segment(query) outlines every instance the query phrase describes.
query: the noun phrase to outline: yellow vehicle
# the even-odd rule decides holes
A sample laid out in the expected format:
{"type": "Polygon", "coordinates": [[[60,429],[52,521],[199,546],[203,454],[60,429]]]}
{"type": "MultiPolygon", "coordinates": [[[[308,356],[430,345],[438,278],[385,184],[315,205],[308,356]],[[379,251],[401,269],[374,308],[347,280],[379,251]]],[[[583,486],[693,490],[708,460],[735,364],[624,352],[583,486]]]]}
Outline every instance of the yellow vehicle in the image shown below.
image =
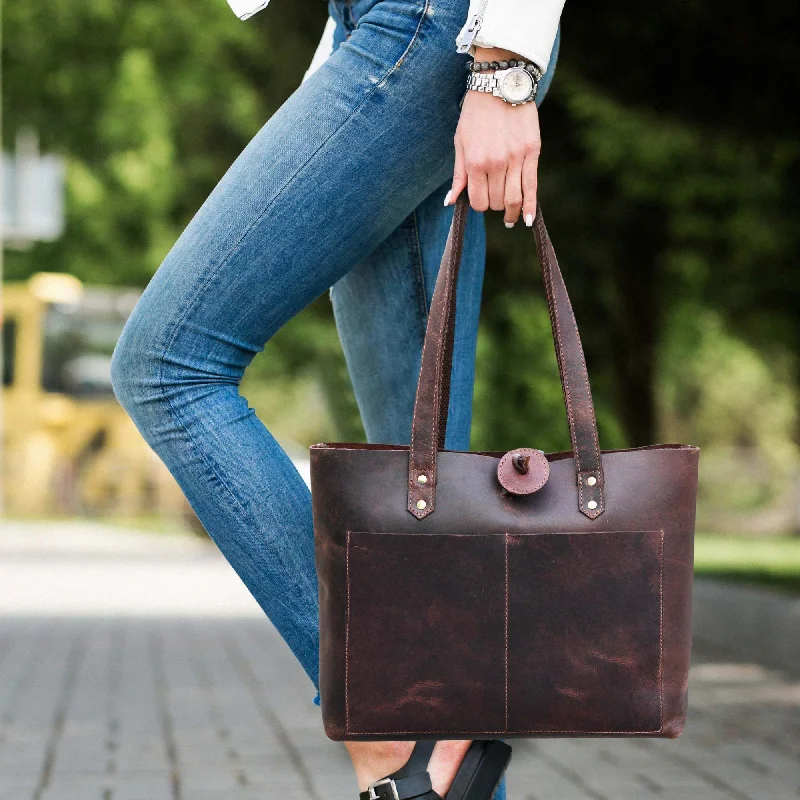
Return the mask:
{"type": "Polygon", "coordinates": [[[114,397],[110,377],[111,356],[115,342],[140,293],[130,290],[85,287],[75,277],[64,274],[38,273],[26,282],[5,284],[3,291],[2,334],[3,423],[2,430],[2,510],[6,515],[100,514],[118,517],[161,515],[185,519],[189,507],[176,483],[140,435],[114,397]]]}

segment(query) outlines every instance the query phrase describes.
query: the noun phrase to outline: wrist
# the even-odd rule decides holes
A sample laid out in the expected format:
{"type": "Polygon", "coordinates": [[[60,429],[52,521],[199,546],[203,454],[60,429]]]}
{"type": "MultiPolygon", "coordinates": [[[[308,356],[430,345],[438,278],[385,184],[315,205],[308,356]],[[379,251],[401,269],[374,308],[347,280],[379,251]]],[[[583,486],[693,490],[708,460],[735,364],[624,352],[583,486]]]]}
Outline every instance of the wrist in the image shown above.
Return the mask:
{"type": "Polygon", "coordinates": [[[495,47],[487,47],[477,46],[475,49],[474,61],[494,61],[515,59],[523,61],[527,59],[512,51],[503,48],[495,47]]]}

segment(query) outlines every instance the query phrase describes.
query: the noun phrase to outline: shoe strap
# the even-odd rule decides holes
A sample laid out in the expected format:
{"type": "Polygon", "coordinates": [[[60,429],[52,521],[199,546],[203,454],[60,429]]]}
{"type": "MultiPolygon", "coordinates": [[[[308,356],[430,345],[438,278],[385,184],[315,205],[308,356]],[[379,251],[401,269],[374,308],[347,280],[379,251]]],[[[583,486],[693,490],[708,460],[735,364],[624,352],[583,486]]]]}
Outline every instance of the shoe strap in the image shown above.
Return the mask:
{"type": "Polygon", "coordinates": [[[366,791],[359,794],[360,800],[412,800],[417,797],[426,800],[441,800],[440,796],[433,791],[430,776],[427,769],[436,741],[418,741],[415,746],[409,759],[401,768],[381,781],[376,782],[366,791]]]}
{"type": "Polygon", "coordinates": [[[408,761],[398,770],[388,777],[393,778],[403,778],[421,772],[427,772],[430,760],[436,744],[436,740],[425,740],[416,742],[408,761]]]}
{"type": "Polygon", "coordinates": [[[413,798],[424,798],[424,800],[442,800],[433,790],[430,777],[427,771],[403,778],[389,778],[373,783],[368,790],[360,793],[360,800],[413,800],[413,798]]]}

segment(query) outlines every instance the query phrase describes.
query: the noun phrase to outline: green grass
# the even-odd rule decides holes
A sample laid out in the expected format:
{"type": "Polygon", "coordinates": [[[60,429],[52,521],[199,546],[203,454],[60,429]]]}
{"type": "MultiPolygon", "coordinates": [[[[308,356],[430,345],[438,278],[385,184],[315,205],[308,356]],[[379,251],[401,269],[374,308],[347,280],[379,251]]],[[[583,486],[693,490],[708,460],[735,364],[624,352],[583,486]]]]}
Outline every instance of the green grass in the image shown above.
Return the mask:
{"type": "Polygon", "coordinates": [[[697,534],[695,541],[695,575],[717,578],[759,585],[764,585],[792,592],[800,592],[800,536],[788,537],[752,538],[705,534],[697,534]]]}

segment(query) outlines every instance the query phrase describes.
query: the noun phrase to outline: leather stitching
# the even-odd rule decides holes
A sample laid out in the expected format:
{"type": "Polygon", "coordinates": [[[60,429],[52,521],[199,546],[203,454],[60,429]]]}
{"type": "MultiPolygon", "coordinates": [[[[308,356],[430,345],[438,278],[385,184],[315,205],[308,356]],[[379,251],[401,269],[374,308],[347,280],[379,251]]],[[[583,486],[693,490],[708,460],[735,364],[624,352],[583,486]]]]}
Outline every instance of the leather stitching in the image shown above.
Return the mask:
{"type": "Polygon", "coordinates": [[[504,634],[505,640],[505,727],[507,731],[509,727],[509,535],[507,532],[504,537],[505,561],[505,609],[504,620],[505,630],[504,634]]]}
{"type": "MultiPolygon", "coordinates": [[[[540,246],[540,257],[543,267],[543,273],[545,280],[546,291],[550,301],[548,308],[551,324],[556,334],[555,338],[558,351],[558,358],[561,374],[563,378],[562,384],[569,424],[570,436],[578,468],[580,469],[580,458],[576,436],[574,414],[572,406],[569,383],[566,377],[566,371],[564,363],[564,356],[558,315],[554,313],[555,300],[549,256],[545,248],[540,246]]],[[[541,217],[537,213],[537,226],[541,235],[541,217]]]]}
{"type": "MultiPolygon", "coordinates": [[[[421,359],[421,368],[426,363],[425,358],[429,339],[435,339],[434,350],[435,371],[433,393],[433,418],[431,422],[431,438],[428,459],[429,482],[426,487],[430,487],[428,506],[425,510],[417,510],[413,501],[416,493],[422,496],[425,492],[415,485],[415,477],[421,472],[414,456],[418,449],[416,445],[418,438],[418,410],[416,401],[412,418],[412,433],[410,453],[409,488],[408,508],[417,518],[422,518],[433,511],[435,500],[435,486],[437,481],[436,468],[436,450],[438,438],[439,405],[442,359],[443,330],[432,331],[433,336],[425,335],[421,359]]],[[[462,237],[463,222],[466,215],[462,212],[463,202],[459,200],[460,204],[455,207],[452,235],[448,240],[448,259],[445,266],[444,303],[445,310],[449,307],[452,291],[452,282],[450,278],[454,261],[455,243],[462,237]]],[[[430,315],[427,322],[429,327],[431,320],[430,315]]]]}
{"type": "MultiPolygon", "coordinates": [[[[490,536],[504,535],[505,548],[505,717],[505,728],[501,730],[464,731],[460,729],[423,730],[403,730],[372,732],[353,731],[352,735],[360,737],[384,737],[388,735],[458,735],[467,733],[471,735],[574,734],[589,737],[606,735],[635,736],[662,734],[664,729],[663,632],[664,610],[663,596],[664,550],[664,529],[657,531],[660,535],[659,564],[659,728],[643,730],[612,730],[596,731],[553,729],[509,729],[508,642],[509,614],[509,554],[508,547],[511,534],[483,534],[490,536]]],[[[351,530],[346,531],[346,571],[347,605],[345,632],[345,733],[350,735],[348,684],[349,659],[350,587],[349,554],[351,530]]],[[[548,534],[561,533],[568,535],[594,535],[604,533],[622,534],[627,533],[651,533],[655,531],[605,531],[547,532],[548,534]]],[[[374,535],[406,536],[429,535],[411,533],[366,531],[374,535]]],[[[514,533],[515,537],[540,535],[533,533],[514,533]]],[[[437,535],[466,536],[465,534],[435,534],[437,535]]]]}
{"type": "Polygon", "coordinates": [[[378,531],[350,531],[355,534],[365,534],[383,536],[428,536],[441,537],[448,536],[465,538],[499,536],[519,537],[553,535],[588,536],[607,534],[615,535],[653,533],[659,531],[643,530],[628,530],[624,531],[612,530],[592,530],[575,531],[569,530],[558,530],[529,533],[524,532],[504,533],[484,533],[466,534],[441,532],[433,533],[421,531],[416,532],[378,531]]]}
{"type": "MultiPolygon", "coordinates": [[[[583,472],[597,473],[599,486],[596,493],[599,499],[598,508],[593,512],[587,512],[591,518],[596,518],[605,508],[603,490],[602,467],[596,426],[596,422],[590,425],[593,440],[596,470],[583,470],[576,428],[570,388],[565,367],[564,354],[559,317],[555,312],[556,296],[553,275],[553,265],[550,256],[550,249],[539,240],[546,235],[540,212],[536,217],[536,226],[539,236],[537,247],[542,265],[546,292],[549,300],[548,309],[551,325],[554,329],[560,369],[562,377],[562,387],[566,404],[572,445],[578,470],[579,507],[584,511],[583,472]]],[[[593,407],[585,357],[580,358],[586,390],[586,395],[593,414],[593,407]]],[[[568,316],[579,343],[580,338],[571,303],[567,297],[568,316]]]]}
{"type": "MultiPolygon", "coordinates": [[[[422,261],[422,256],[419,235],[419,226],[416,209],[408,216],[408,240],[415,288],[421,314],[421,335],[423,343],[422,352],[424,357],[425,336],[429,312],[425,278],[422,261]]],[[[408,486],[408,508],[417,516],[416,511],[413,507],[413,496],[416,485],[416,478],[419,473],[412,461],[410,468],[408,486]]],[[[416,407],[416,402],[413,417],[415,419],[416,407]]],[[[413,422],[412,424],[412,440],[413,438],[413,422]]]]}
{"type": "MultiPolygon", "coordinates": [[[[600,501],[597,511],[598,515],[604,508],[604,495],[602,489],[603,485],[602,476],[602,463],[597,432],[596,419],[591,426],[591,431],[593,439],[596,468],[598,475],[598,489],[597,494],[600,501]]],[[[593,414],[593,404],[585,357],[584,355],[580,360],[584,378],[587,398],[593,414]]],[[[578,331],[577,324],[570,302],[568,300],[570,313],[569,317],[577,338],[580,342],[580,336],[578,331]]]]}
{"type": "MultiPolygon", "coordinates": [[[[560,333],[560,327],[557,316],[554,312],[556,302],[554,294],[549,256],[544,246],[537,241],[537,247],[543,269],[543,275],[548,302],[548,312],[553,330],[554,329],[557,348],[557,356],[561,376],[565,376],[564,357],[560,333]]],[[[577,446],[574,433],[574,415],[572,409],[568,382],[564,379],[562,386],[566,402],[570,433],[573,449],[577,451],[577,446]]],[[[536,224],[541,237],[542,233],[541,215],[537,214],[536,224]]]]}
{"type": "Polygon", "coordinates": [[[459,211],[463,206],[463,202],[461,206],[455,213],[455,223],[446,268],[445,290],[443,306],[446,314],[440,318],[442,327],[437,333],[436,370],[433,410],[434,416],[432,430],[430,461],[433,481],[435,485],[435,468],[436,450],[438,442],[439,414],[439,406],[441,398],[442,350],[444,344],[445,330],[449,316],[448,312],[450,305],[454,287],[452,278],[455,264],[460,257],[457,244],[461,240],[462,234],[462,220],[465,215],[459,211]]]}
{"type": "Polygon", "coordinates": [[[663,730],[659,729],[638,730],[634,731],[614,730],[591,731],[581,730],[547,729],[513,730],[499,730],[463,731],[459,729],[427,730],[408,730],[373,732],[354,732],[353,736],[364,737],[384,737],[388,735],[408,735],[449,734],[456,735],[467,734],[473,738],[473,734],[483,735],[488,734],[499,735],[536,734],[579,734],[588,738],[605,735],[622,735],[641,736],[649,734],[660,734],[663,730]]]}
{"type": "Polygon", "coordinates": [[[350,533],[349,529],[346,533],[346,609],[345,632],[345,729],[346,733],[350,733],[349,680],[349,638],[350,616],[350,533]]]}
{"type": "MultiPolygon", "coordinates": [[[[415,456],[417,449],[416,443],[418,439],[417,427],[418,425],[418,403],[420,399],[418,392],[412,416],[412,434],[410,446],[410,459],[409,490],[409,507],[416,515],[416,510],[412,508],[413,503],[414,487],[413,483],[417,467],[415,456]]],[[[421,369],[424,367],[429,338],[427,335],[427,324],[426,326],[426,334],[423,340],[423,345],[421,357],[421,369]]],[[[436,394],[435,396],[436,387],[434,387],[434,406],[436,394]]],[[[430,323],[430,315],[428,318],[428,326],[430,323]]]]}
{"type": "Polygon", "coordinates": [[[660,571],[660,581],[659,594],[660,598],[659,619],[659,698],[660,730],[663,731],[664,727],[664,674],[663,651],[664,611],[664,592],[663,588],[664,566],[664,532],[662,528],[660,539],[659,561],[660,571]]]}
{"type": "MultiPolygon", "coordinates": [[[[599,507],[596,512],[598,513],[604,509],[604,498],[602,490],[602,463],[597,432],[596,421],[591,424],[591,431],[593,439],[596,470],[599,474],[599,488],[597,493],[600,500],[599,507]]],[[[593,405],[587,367],[586,365],[585,356],[581,353],[580,365],[583,373],[587,399],[593,414],[593,405]]],[[[568,311],[569,311],[568,318],[575,332],[576,338],[580,343],[580,336],[571,303],[567,297],[568,311]]]]}
{"type": "MultiPolygon", "coordinates": [[[[580,511],[592,519],[598,517],[605,509],[603,470],[587,368],[573,309],[565,289],[565,308],[568,324],[572,326],[577,343],[579,366],[583,376],[585,396],[590,416],[588,422],[593,450],[593,469],[584,471],[583,440],[579,435],[562,335],[558,296],[556,290],[554,275],[558,270],[539,210],[536,219],[536,243],[541,263],[551,325],[553,329],[572,446],[576,466],[580,511]],[[584,474],[592,474],[598,478],[598,486],[588,495],[599,500],[596,510],[587,510],[584,488],[584,474]]],[[[420,378],[424,378],[422,370],[426,363],[428,341],[435,338],[434,351],[434,376],[432,417],[427,433],[432,434],[426,455],[429,483],[423,490],[414,480],[420,473],[417,461],[420,433],[419,409],[416,401],[413,412],[408,485],[408,509],[419,519],[434,511],[436,476],[436,451],[439,433],[442,369],[444,339],[449,330],[450,316],[448,312],[454,290],[453,274],[460,259],[465,215],[463,197],[460,197],[455,208],[451,234],[448,239],[442,302],[438,309],[444,308],[445,314],[435,316],[436,331],[428,331],[431,321],[430,314],[423,343],[420,378]],[[428,507],[422,510],[415,508],[414,497],[429,497],[428,507]]],[[[559,288],[563,288],[563,279],[559,273],[559,288]]]]}

